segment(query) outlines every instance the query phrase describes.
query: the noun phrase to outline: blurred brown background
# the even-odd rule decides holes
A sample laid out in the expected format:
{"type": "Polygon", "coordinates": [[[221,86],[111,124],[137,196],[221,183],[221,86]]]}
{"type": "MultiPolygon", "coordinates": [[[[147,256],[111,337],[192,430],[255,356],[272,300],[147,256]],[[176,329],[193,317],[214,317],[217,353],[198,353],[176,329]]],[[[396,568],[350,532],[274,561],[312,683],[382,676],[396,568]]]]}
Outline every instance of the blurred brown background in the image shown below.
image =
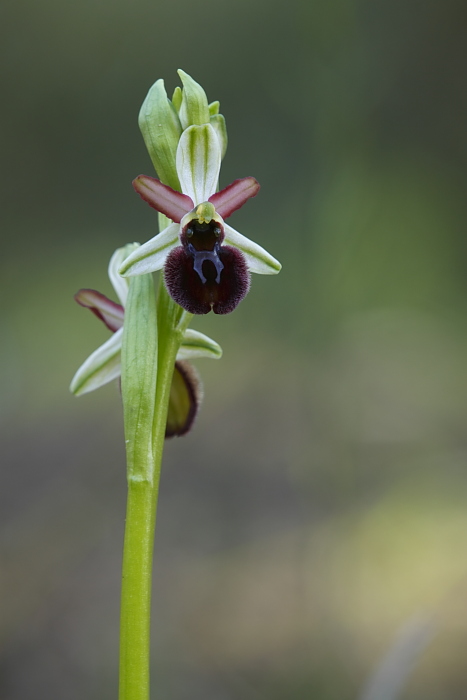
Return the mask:
{"type": "Polygon", "coordinates": [[[221,362],[198,362],[207,395],[193,434],[167,444],[161,489],[155,557],[153,636],[153,696],[165,700],[271,700],[315,698],[322,700],[455,700],[467,697],[467,371],[466,220],[467,120],[465,31],[467,10],[463,0],[216,0],[79,0],[4,0],[0,3],[2,216],[0,360],[1,476],[0,501],[0,699],[110,700],[117,696],[119,584],[126,489],[120,398],[114,385],[76,400],[67,390],[75,369],[109,333],[72,300],[76,290],[85,286],[111,293],[105,269],[115,247],[154,236],[157,216],[132,192],[131,179],[141,172],[154,175],[137,126],[137,113],[150,85],[161,76],[172,93],[180,66],[199,81],[227,118],[230,145],[221,175],[221,186],[240,176],[255,175],[263,186],[260,196],[235,215],[231,224],[267,247],[284,265],[278,278],[254,277],[250,294],[232,316],[198,318],[192,326],[212,335],[225,349],[221,362]]]}

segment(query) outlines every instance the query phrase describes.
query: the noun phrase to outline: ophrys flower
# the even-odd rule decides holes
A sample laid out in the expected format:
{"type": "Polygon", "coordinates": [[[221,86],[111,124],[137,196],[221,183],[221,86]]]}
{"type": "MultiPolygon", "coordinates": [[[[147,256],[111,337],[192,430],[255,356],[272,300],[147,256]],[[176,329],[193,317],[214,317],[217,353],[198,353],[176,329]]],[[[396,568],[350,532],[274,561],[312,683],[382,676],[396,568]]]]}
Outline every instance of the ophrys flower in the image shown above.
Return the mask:
{"type": "Polygon", "coordinates": [[[216,133],[211,124],[187,127],[181,136],[176,153],[176,165],[182,193],[176,191],[154,178],[141,175],[134,180],[133,187],[147,203],[174,222],[153,238],[130,254],[118,271],[124,276],[143,274],[164,268],[165,283],[172,298],[187,311],[194,314],[205,314],[212,310],[220,315],[231,312],[245,296],[249,288],[249,271],[261,274],[277,274],[281,268],[280,263],[261,247],[225,223],[225,219],[259,191],[259,184],[252,176],[238,180],[216,193],[221,161],[221,147],[216,133]]]}

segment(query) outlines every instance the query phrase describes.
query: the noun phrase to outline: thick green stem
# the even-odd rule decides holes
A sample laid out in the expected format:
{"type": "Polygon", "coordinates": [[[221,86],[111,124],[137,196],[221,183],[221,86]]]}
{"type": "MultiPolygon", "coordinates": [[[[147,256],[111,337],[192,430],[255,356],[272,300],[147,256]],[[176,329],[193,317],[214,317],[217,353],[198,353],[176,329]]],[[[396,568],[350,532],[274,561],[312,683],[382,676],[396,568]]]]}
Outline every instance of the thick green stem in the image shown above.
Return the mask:
{"type": "Polygon", "coordinates": [[[124,406],[128,469],[128,494],[122,577],[120,662],[120,700],[149,700],[150,636],[150,615],[153,550],[159,483],[172,376],[177,352],[185,330],[191,317],[170,299],[161,280],[157,303],[157,316],[154,304],[154,294],[149,294],[146,280],[146,291],[137,298],[131,287],[125,315],[125,335],[122,353],[122,390],[124,406]]]}
{"type": "Polygon", "coordinates": [[[122,577],[120,661],[120,687],[119,696],[120,700],[148,700],[149,696],[150,606],[154,533],[158,483],[129,479],[122,577]]]}

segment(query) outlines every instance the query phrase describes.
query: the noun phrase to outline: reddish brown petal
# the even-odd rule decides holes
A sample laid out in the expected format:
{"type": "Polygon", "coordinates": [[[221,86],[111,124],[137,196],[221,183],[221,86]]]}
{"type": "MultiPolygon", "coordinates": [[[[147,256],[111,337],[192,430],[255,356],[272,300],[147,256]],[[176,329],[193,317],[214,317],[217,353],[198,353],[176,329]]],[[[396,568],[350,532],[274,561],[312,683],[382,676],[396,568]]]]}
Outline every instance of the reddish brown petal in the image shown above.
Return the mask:
{"type": "Polygon", "coordinates": [[[245,260],[242,254],[237,249],[227,246],[221,246],[219,252],[219,259],[222,265],[219,282],[216,281],[219,271],[211,260],[203,261],[202,270],[204,281],[194,267],[194,259],[184,247],[177,247],[169,254],[164,268],[165,282],[170,295],[183,308],[191,313],[199,315],[208,313],[211,309],[218,314],[224,314],[232,312],[248,292],[250,280],[245,260]]]}
{"type": "Polygon", "coordinates": [[[74,297],[78,304],[89,309],[113,332],[117,331],[123,326],[124,310],[122,306],[109,299],[104,295],[94,290],[88,289],[81,289],[74,297]]]}
{"type": "Polygon", "coordinates": [[[139,175],[132,183],[135,190],[141,197],[145,201],[153,208],[163,214],[176,223],[179,223],[185,214],[193,209],[193,203],[190,197],[174,190],[156,179],[143,175],[139,175]]]}
{"type": "Polygon", "coordinates": [[[234,211],[242,207],[248,199],[254,197],[258,193],[260,186],[256,179],[252,177],[248,177],[241,179],[237,179],[221,191],[214,194],[208,200],[213,204],[217,212],[221,217],[226,218],[230,216],[234,211]]]}

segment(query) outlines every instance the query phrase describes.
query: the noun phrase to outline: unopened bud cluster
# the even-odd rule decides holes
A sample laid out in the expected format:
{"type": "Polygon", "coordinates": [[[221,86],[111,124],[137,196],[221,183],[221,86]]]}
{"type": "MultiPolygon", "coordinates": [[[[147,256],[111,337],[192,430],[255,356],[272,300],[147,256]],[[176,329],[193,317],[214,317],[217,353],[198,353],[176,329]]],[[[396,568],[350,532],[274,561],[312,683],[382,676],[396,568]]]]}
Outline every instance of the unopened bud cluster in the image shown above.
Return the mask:
{"type": "Polygon", "coordinates": [[[176,87],[171,100],[168,98],[163,79],[158,79],[150,89],[139,113],[139,125],[148,151],[155,169],[161,181],[177,191],[181,189],[176,167],[176,155],[179,142],[183,132],[190,126],[201,126],[205,124],[211,124],[219,140],[222,159],[227,149],[227,132],[224,116],[219,113],[220,103],[216,101],[209,104],[204,89],[185,72],[178,70],[184,88],[176,87]]]}

